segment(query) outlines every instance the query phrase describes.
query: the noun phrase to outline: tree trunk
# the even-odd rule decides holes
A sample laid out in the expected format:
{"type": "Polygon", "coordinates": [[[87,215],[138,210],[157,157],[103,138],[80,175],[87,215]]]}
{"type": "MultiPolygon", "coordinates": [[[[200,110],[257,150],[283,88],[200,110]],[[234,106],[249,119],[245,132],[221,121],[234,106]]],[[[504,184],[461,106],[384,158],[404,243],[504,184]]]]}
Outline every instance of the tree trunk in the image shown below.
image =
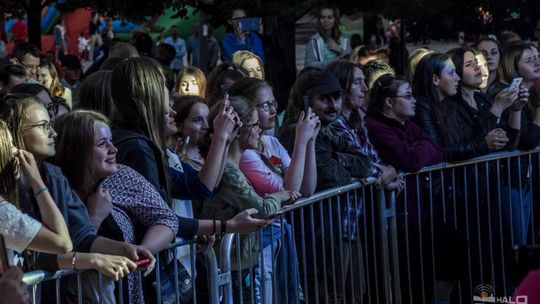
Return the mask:
{"type": "Polygon", "coordinates": [[[41,14],[42,8],[41,4],[39,0],[30,0],[29,5],[27,9],[27,15],[28,33],[29,41],[34,44],[41,50],[41,14]]]}
{"type": "Polygon", "coordinates": [[[286,109],[290,90],[296,79],[296,65],[295,42],[295,17],[293,13],[287,16],[268,16],[263,19],[264,25],[264,33],[263,37],[265,56],[266,60],[265,65],[265,78],[273,87],[275,97],[279,105],[279,111],[286,109]]]}

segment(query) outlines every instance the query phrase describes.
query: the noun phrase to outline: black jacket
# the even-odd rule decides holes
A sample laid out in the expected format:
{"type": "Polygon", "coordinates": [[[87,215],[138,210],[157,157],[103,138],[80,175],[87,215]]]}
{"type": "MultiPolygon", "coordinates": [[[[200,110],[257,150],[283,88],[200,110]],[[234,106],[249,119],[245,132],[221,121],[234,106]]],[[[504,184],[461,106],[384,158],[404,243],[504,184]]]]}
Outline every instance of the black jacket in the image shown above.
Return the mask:
{"type": "Polygon", "coordinates": [[[431,102],[424,97],[418,97],[416,105],[416,115],[413,120],[431,137],[442,147],[445,161],[449,162],[469,159],[483,155],[489,152],[487,144],[484,138],[491,130],[499,127],[504,129],[510,139],[509,144],[518,136],[518,131],[508,127],[504,120],[500,120],[490,112],[491,104],[490,98],[484,94],[479,92],[474,95],[477,102],[478,110],[473,109],[460,99],[446,99],[442,101],[446,103],[447,108],[442,118],[445,121],[439,121],[436,116],[433,108],[431,102]],[[442,125],[446,126],[443,130],[442,125]]]}
{"type": "MultiPolygon", "coordinates": [[[[347,185],[355,178],[364,178],[369,176],[371,168],[371,163],[367,156],[347,144],[345,140],[334,132],[332,128],[327,125],[321,127],[315,143],[315,148],[317,168],[317,186],[316,191],[320,191],[326,189],[334,187],[347,185]]],[[[280,135],[280,140],[289,151],[290,154],[294,145],[295,128],[296,124],[292,123],[284,126],[280,135]]]]}

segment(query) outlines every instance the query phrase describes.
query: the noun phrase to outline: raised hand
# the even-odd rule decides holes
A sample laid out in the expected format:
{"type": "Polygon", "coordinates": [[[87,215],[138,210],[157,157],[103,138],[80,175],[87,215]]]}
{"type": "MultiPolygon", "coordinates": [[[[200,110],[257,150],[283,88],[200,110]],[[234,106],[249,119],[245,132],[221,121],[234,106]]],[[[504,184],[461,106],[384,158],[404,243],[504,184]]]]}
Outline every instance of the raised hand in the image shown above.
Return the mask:
{"type": "Polygon", "coordinates": [[[241,126],[241,122],[237,114],[234,110],[230,105],[229,98],[228,100],[229,95],[227,94],[224,99],[220,107],[219,112],[213,122],[214,136],[220,136],[224,139],[229,143],[233,140],[236,135],[236,133],[241,126]]]}
{"type": "Polygon", "coordinates": [[[306,143],[310,140],[313,140],[316,136],[320,127],[320,120],[309,107],[307,113],[301,112],[299,118],[298,122],[296,126],[296,140],[298,140],[302,143],[306,143]]]}
{"type": "Polygon", "coordinates": [[[527,88],[523,85],[521,85],[519,89],[518,95],[517,99],[515,99],[511,107],[512,111],[518,111],[522,110],[523,106],[524,106],[528,103],[529,99],[529,92],[527,88]]]}
{"type": "Polygon", "coordinates": [[[31,153],[21,149],[17,149],[16,156],[19,165],[20,171],[23,175],[26,181],[27,181],[34,191],[36,191],[44,187],[44,183],[39,171],[37,164],[34,157],[31,153]]]}

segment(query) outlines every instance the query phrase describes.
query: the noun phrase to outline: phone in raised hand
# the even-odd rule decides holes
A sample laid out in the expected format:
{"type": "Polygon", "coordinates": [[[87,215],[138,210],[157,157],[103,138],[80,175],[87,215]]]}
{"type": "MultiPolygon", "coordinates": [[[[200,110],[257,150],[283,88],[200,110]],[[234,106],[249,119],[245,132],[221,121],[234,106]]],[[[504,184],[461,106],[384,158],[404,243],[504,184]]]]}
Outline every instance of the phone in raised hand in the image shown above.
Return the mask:
{"type": "Polygon", "coordinates": [[[308,96],[304,96],[302,102],[303,102],[302,105],[302,110],[303,110],[305,115],[307,116],[308,111],[309,107],[309,100],[308,96]]]}
{"type": "Polygon", "coordinates": [[[509,88],[511,92],[515,90],[518,89],[523,79],[522,77],[517,77],[513,79],[511,84],[509,88]]]}

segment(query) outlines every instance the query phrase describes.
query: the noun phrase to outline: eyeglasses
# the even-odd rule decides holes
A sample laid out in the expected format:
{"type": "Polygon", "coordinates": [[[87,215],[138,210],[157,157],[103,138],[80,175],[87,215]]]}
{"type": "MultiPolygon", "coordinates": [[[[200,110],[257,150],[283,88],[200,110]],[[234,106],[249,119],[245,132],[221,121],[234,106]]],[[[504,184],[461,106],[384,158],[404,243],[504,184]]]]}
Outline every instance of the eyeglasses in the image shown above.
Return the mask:
{"type": "Polygon", "coordinates": [[[270,108],[273,107],[275,111],[276,110],[278,105],[277,103],[278,102],[274,100],[272,101],[268,101],[258,104],[257,103],[257,107],[261,108],[265,111],[268,112],[272,109],[270,108]]]}
{"type": "Polygon", "coordinates": [[[258,128],[260,127],[260,123],[258,120],[258,122],[248,125],[250,128],[258,128]]]}
{"type": "Polygon", "coordinates": [[[37,127],[47,134],[48,134],[53,130],[52,127],[51,123],[48,121],[37,124],[29,125],[25,127],[24,126],[24,130],[28,130],[37,127]]]}
{"type": "Polygon", "coordinates": [[[20,60],[19,64],[25,68],[25,69],[30,70],[38,70],[39,68],[39,64],[37,65],[29,65],[25,64],[21,61],[20,60]]]}
{"type": "Polygon", "coordinates": [[[398,98],[396,97],[407,99],[405,100],[409,100],[409,101],[414,99],[414,96],[412,94],[409,94],[405,95],[396,95],[391,97],[398,98]]]}

